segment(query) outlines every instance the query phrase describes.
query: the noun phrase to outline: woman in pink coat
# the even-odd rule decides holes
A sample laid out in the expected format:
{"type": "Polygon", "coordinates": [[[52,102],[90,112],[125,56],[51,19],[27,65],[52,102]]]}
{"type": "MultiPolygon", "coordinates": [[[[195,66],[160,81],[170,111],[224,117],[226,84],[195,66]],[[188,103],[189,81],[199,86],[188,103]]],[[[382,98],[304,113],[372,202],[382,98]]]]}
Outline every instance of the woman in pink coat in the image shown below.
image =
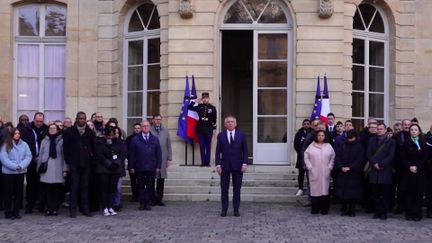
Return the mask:
{"type": "Polygon", "coordinates": [[[316,214],[320,213],[324,215],[328,213],[330,202],[329,192],[330,174],[332,170],[335,157],[335,153],[332,147],[329,143],[329,135],[324,131],[318,131],[314,137],[314,142],[308,146],[304,154],[304,160],[308,173],[310,185],[311,203],[311,214],[316,214]]]}

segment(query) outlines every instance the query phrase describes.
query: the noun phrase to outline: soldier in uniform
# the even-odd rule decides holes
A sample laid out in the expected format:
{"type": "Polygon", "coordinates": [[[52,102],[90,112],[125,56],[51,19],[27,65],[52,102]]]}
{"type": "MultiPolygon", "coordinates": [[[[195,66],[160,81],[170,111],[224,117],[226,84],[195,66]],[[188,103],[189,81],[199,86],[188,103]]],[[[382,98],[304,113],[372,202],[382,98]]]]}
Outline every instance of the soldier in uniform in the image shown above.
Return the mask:
{"type": "Polygon", "coordinates": [[[208,167],[210,166],[210,154],[212,135],[216,128],[216,117],[217,115],[215,107],[209,103],[209,93],[203,91],[201,98],[191,102],[189,106],[190,110],[196,111],[199,117],[199,120],[196,126],[196,131],[198,135],[202,165],[208,167]]]}

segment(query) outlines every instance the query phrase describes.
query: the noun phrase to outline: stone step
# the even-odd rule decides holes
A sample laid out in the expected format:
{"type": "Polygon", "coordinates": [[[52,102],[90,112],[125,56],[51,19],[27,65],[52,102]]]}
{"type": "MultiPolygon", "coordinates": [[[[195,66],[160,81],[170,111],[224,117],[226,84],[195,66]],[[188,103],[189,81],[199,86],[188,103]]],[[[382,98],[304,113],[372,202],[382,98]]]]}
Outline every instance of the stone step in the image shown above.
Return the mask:
{"type": "MultiPolygon", "coordinates": [[[[164,192],[166,194],[207,194],[220,194],[220,187],[218,186],[166,186],[164,192]]],[[[242,187],[242,193],[251,194],[279,194],[294,195],[297,191],[297,187],[242,187]]],[[[128,186],[122,186],[122,193],[130,193],[132,189],[128,186]]]]}
{"type": "MultiPolygon", "coordinates": [[[[302,197],[298,197],[294,195],[271,195],[255,194],[251,194],[241,193],[241,201],[246,202],[296,202],[302,199],[302,197]]],[[[169,201],[220,201],[220,194],[191,194],[174,193],[170,194],[166,194],[164,197],[164,200],[169,201]]],[[[230,196],[230,202],[231,200],[231,194],[230,196]]]]}

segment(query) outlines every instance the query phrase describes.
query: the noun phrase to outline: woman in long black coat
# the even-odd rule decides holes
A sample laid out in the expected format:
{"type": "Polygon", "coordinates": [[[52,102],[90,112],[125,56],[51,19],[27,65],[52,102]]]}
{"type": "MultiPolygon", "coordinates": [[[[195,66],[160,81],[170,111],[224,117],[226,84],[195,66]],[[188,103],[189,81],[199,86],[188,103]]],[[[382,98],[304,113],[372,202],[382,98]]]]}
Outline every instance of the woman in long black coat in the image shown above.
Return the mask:
{"type": "Polygon", "coordinates": [[[410,126],[410,139],[405,140],[402,157],[400,189],[405,192],[405,216],[407,220],[412,220],[419,221],[422,217],[422,198],[423,194],[426,190],[426,167],[428,156],[428,152],[425,141],[422,138],[421,128],[416,123],[410,126]]]}
{"type": "Polygon", "coordinates": [[[338,198],[342,200],[341,216],[347,216],[355,217],[355,203],[361,201],[363,197],[363,164],[364,158],[363,156],[364,152],[362,146],[357,138],[357,133],[353,130],[347,132],[347,139],[340,148],[336,151],[335,166],[334,168],[337,174],[337,179],[335,185],[335,193],[338,198]]]}

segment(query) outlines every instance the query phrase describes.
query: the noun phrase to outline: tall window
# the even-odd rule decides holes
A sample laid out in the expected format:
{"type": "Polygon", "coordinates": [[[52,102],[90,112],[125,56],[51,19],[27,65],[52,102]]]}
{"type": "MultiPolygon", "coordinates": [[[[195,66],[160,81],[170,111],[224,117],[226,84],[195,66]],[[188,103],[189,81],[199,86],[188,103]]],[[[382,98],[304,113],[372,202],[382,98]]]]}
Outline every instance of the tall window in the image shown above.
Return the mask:
{"type": "Polygon", "coordinates": [[[160,101],[160,25],[158,12],[155,5],[151,3],[144,3],[133,10],[130,16],[125,35],[125,43],[124,74],[125,80],[124,91],[124,110],[127,123],[127,128],[130,132],[133,123],[140,121],[149,117],[156,113],[159,113],[160,101]]]}
{"type": "Polygon", "coordinates": [[[388,32],[382,15],[378,9],[369,4],[360,4],[355,13],[353,25],[353,40],[352,95],[352,118],[355,124],[356,128],[363,128],[369,117],[374,117],[382,121],[387,121],[388,111],[388,32]]]}
{"type": "Polygon", "coordinates": [[[47,120],[63,119],[65,107],[65,78],[66,72],[65,55],[66,33],[66,7],[62,5],[50,4],[30,4],[16,7],[14,23],[15,27],[14,44],[15,61],[14,66],[15,74],[14,83],[16,98],[14,105],[14,109],[17,115],[26,114],[32,117],[35,111],[41,111],[45,113],[47,120]]]}

